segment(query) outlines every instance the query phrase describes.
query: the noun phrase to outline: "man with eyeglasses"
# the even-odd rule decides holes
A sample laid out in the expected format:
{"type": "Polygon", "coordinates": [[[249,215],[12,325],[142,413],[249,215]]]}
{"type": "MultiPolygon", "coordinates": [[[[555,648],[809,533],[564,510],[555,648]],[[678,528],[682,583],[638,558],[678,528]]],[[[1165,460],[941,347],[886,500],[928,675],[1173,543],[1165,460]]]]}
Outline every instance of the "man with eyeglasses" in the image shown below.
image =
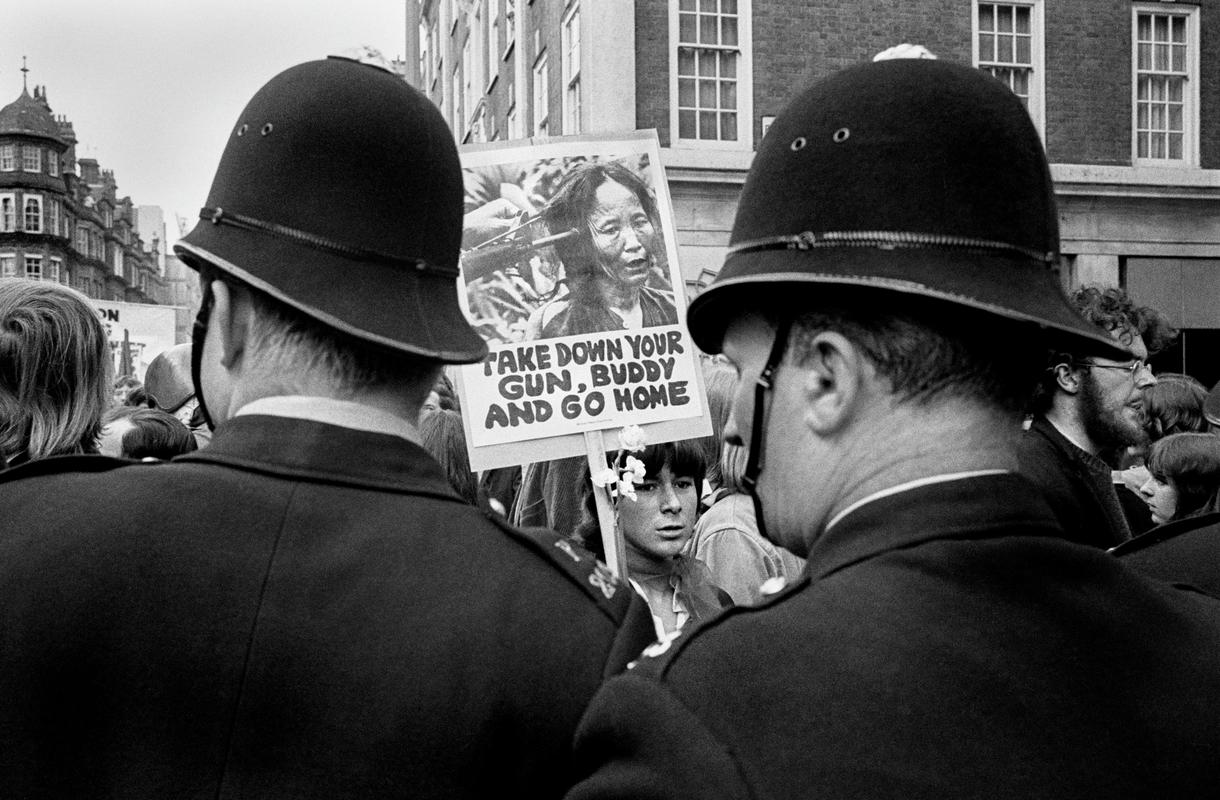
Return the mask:
{"type": "Polygon", "coordinates": [[[1033,400],[1034,419],[1020,440],[1018,449],[1022,473],[1042,490],[1067,535],[1078,542],[1107,549],[1130,538],[1131,532],[1112,479],[1112,464],[1127,448],[1147,443],[1141,389],[1157,382],[1147,363],[1150,349],[1159,351],[1176,333],[1154,309],[1136,306],[1121,288],[1086,287],[1072,294],[1072,303],[1083,316],[1137,356],[1132,360],[1116,360],[1098,356],[1091,352],[1052,352],[1033,400]]]}

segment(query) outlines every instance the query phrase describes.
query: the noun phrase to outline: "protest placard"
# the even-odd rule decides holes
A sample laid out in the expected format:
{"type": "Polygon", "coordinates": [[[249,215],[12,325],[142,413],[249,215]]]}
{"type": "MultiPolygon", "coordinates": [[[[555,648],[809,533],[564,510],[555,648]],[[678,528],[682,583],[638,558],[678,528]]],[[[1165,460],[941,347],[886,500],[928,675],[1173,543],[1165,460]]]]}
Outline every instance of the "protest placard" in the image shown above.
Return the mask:
{"type": "Polygon", "coordinates": [[[106,329],[117,375],[122,361],[122,351],[125,335],[128,343],[132,374],[141,379],[153,358],[176,344],[176,319],[177,307],[171,306],[118,302],[90,299],[106,329]]]}
{"type": "Polygon", "coordinates": [[[639,424],[653,443],[710,434],[698,354],[685,328],[685,290],[678,263],[672,208],[653,130],[607,137],[586,136],[466,147],[461,150],[466,189],[466,222],[463,239],[461,293],[466,314],[490,345],[486,361],[459,369],[458,384],[472,467],[477,470],[577,455],[589,451],[585,433],[639,424]]]}

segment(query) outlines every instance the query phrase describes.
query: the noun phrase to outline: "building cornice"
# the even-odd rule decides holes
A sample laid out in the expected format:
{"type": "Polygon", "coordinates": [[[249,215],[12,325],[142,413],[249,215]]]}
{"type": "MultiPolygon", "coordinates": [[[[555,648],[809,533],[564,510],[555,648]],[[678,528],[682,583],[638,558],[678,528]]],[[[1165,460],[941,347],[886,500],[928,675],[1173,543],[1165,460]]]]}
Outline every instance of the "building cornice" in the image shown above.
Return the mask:
{"type": "Polygon", "coordinates": [[[1138,198],[1220,200],[1220,170],[1212,169],[1078,164],[1050,164],[1056,195],[1065,196],[1081,195],[1138,198]]]}
{"type": "Polygon", "coordinates": [[[755,152],[744,150],[708,149],[693,147],[666,147],[661,149],[661,161],[666,171],[667,179],[672,182],[743,185],[755,152]]]}

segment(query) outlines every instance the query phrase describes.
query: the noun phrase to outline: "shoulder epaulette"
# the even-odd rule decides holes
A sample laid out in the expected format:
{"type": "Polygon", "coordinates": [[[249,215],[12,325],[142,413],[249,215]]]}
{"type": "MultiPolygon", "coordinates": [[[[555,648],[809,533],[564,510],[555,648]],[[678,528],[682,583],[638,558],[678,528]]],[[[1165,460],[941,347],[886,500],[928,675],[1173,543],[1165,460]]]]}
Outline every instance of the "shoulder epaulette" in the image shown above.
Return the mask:
{"type": "Polygon", "coordinates": [[[61,474],[73,472],[82,473],[100,473],[127,466],[161,462],[144,462],[95,454],[75,454],[48,457],[31,461],[0,471],[0,484],[27,478],[61,474]]]}
{"type": "Polygon", "coordinates": [[[571,540],[552,530],[544,528],[517,528],[510,525],[496,514],[489,512],[484,515],[511,536],[530,545],[578,585],[618,624],[625,618],[630,602],[630,591],[626,590],[624,584],[616,578],[607,566],[587,550],[571,540]]]}

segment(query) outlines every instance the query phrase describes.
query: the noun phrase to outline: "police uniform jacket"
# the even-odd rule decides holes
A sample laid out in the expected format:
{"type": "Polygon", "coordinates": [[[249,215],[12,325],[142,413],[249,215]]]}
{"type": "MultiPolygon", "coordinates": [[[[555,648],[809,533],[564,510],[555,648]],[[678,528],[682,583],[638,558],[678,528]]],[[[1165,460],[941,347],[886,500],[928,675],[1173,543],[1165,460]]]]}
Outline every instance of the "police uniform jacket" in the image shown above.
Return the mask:
{"type": "Polygon", "coordinates": [[[733,609],[606,684],[595,699],[578,732],[577,757],[585,776],[569,798],[1133,798],[1214,796],[1220,777],[1220,602],[1141,577],[1104,552],[1066,541],[1034,487],[1015,474],[937,482],[874,500],[851,512],[813,541],[803,579],[760,607],[733,609]]]}
{"type": "Polygon", "coordinates": [[[1112,549],[1111,553],[1136,570],[1185,588],[1189,588],[1220,598],[1220,513],[1207,513],[1163,524],[1112,549]]]}
{"type": "MultiPolygon", "coordinates": [[[[583,709],[602,679],[638,653],[639,642],[618,635],[633,592],[619,588],[606,572],[553,536],[529,536],[461,502],[426,451],[402,438],[299,419],[250,414],[222,424],[208,448],[166,465],[128,465],[98,456],[35,463],[6,474],[0,493],[0,798],[556,797],[570,781],[570,739],[583,709]]],[[[643,644],[652,629],[642,609],[643,644]]]]}

